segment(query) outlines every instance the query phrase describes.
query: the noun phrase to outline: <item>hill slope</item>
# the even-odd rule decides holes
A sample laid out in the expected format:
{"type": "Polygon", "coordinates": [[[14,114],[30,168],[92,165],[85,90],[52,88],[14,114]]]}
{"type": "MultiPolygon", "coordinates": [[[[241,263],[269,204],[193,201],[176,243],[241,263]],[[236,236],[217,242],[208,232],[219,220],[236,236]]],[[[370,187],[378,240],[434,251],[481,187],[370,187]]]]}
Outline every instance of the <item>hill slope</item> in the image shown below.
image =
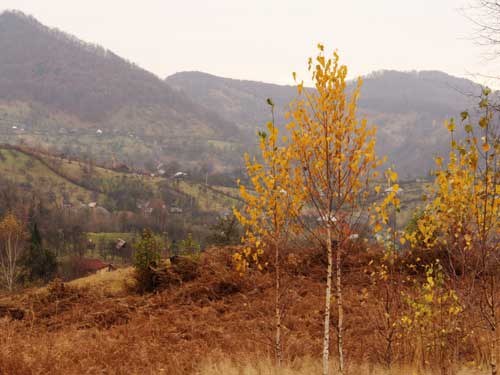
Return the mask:
{"type": "Polygon", "coordinates": [[[187,96],[172,89],[154,75],[130,63],[111,52],[100,47],[88,44],[62,32],[44,26],[34,19],[19,12],[5,12],[0,15],[0,121],[0,137],[9,142],[22,136],[29,141],[59,145],[80,152],[90,152],[102,158],[109,158],[112,152],[135,159],[154,159],[162,156],[191,161],[210,149],[209,140],[238,141],[240,136],[234,124],[222,118],[215,113],[191,101],[187,96]],[[17,134],[12,130],[22,130],[23,134],[17,134]],[[84,136],[84,142],[79,142],[84,136]]]}
{"type": "MultiPolygon", "coordinates": [[[[442,124],[445,119],[453,116],[457,117],[461,111],[470,108],[473,102],[466,94],[479,93],[480,87],[471,81],[454,77],[437,71],[410,72],[382,71],[364,78],[359,105],[360,114],[364,115],[379,127],[378,150],[380,154],[388,155],[390,162],[395,163],[404,177],[425,175],[432,165],[432,155],[445,153],[448,137],[442,124]]],[[[271,97],[277,105],[277,123],[281,125],[285,124],[284,115],[287,106],[296,96],[296,89],[291,86],[282,86],[259,82],[229,79],[198,72],[184,72],[172,75],[166,79],[167,83],[188,95],[199,104],[217,110],[221,116],[236,122],[242,131],[253,132],[257,126],[261,126],[270,120],[270,111],[265,99],[271,97]]]]}
{"type": "Polygon", "coordinates": [[[37,191],[46,202],[61,206],[65,204],[69,206],[80,207],[94,201],[112,210],[135,209],[140,202],[155,197],[161,197],[171,204],[178,205],[182,202],[189,202],[190,207],[196,204],[201,212],[224,212],[231,209],[238,201],[233,190],[229,193],[216,186],[208,186],[190,181],[176,181],[169,179],[138,174],[133,172],[121,172],[93,165],[86,162],[71,160],[33,150],[25,147],[4,145],[0,145],[0,176],[7,181],[11,182],[18,188],[25,191],[37,191]],[[125,185],[132,185],[131,190],[127,192],[130,207],[115,206],[111,205],[109,200],[125,185]]]}
{"type": "MultiPolygon", "coordinates": [[[[169,275],[155,293],[140,295],[128,292],[131,281],[131,269],[126,269],[78,280],[68,284],[55,281],[46,288],[0,297],[0,373],[9,375],[42,374],[159,374],[180,375],[277,374],[273,367],[261,368],[262,359],[273,358],[275,296],[272,267],[261,273],[251,268],[243,276],[235,270],[232,255],[236,248],[210,248],[187,267],[174,263],[163,268],[163,274],[169,275]],[[207,361],[218,363],[223,360],[236,361],[233,370],[207,366],[207,361]]],[[[324,293],[326,258],[320,249],[303,249],[285,258],[282,269],[284,312],[282,319],[284,369],[280,369],[280,374],[319,374],[322,343],[324,293]]],[[[345,350],[349,355],[349,374],[388,374],[385,364],[386,342],[380,337],[390,330],[382,325],[384,317],[385,285],[376,285],[365,270],[380,261],[380,254],[361,247],[351,250],[345,258],[343,280],[345,311],[345,350]]],[[[423,344],[431,343],[433,336],[416,340],[414,331],[397,327],[398,339],[392,343],[398,356],[391,365],[393,374],[437,374],[441,368],[429,348],[428,372],[420,371],[421,359],[415,355],[423,344]]],[[[459,354],[452,364],[458,368],[467,364],[470,371],[457,371],[461,374],[483,374],[487,372],[471,370],[485,363],[483,354],[488,342],[477,338],[483,331],[466,336],[458,342],[459,354]]],[[[414,285],[405,281],[409,274],[399,270],[395,278],[401,294],[393,292],[398,314],[411,313],[403,300],[416,294],[414,285]]],[[[469,333],[471,328],[478,329],[473,310],[467,310],[467,314],[459,324],[469,333]]],[[[447,336],[442,342],[447,346],[455,339],[447,336]]],[[[332,368],[336,360],[332,353],[332,368]]]]}
{"type": "MultiPolygon", "coordinates": [[[[277,105],[277,122],[283,126],[285,107],[296,95],[295,87],[223,78],[197,72],[179,73],[167,78],[165,82],[109,51],[83,42],[62,32],[44,26],[34,19],[19,12],[3,12],[0,18],[0,142],[15,143],[22,141],[30,145],[55,148],[69,155],[76,155],[108,162],[115,157],[133,167],[159,161],[178,161],[183,169],[198,167],[203,163],[216,173],[242,167],[242,152],[255,149],[255,128],[270,120],[270,111],[264,99],[271,97],[277,105]]],[[[437,72],[406,72],[384,71],[365,77],[359,111],[379,127],[378,151],[396,165],[403,178],[425,175],[433,165],[432,155],[446,154],[448,135],[441,124],[445,119],[471,107],[471,100],[461,93],[477,93],[480,87],[472,82],[437,72]]]]}
{"type": "Polygon", "coordinates": [[[75,183],[56,173],[45,163],[43,159],[36,158],[31,155],[18,150],[0,146],[0,172],[3,178],[7,178],[17,186],[23,190],[38,190],[41,195],[47,197],[46,200],[51,203],[66,201],[68,203],[75,204],[80,201],[88,203],[95,199],[101,200],[102,197],[83,186],[75,183]]]}

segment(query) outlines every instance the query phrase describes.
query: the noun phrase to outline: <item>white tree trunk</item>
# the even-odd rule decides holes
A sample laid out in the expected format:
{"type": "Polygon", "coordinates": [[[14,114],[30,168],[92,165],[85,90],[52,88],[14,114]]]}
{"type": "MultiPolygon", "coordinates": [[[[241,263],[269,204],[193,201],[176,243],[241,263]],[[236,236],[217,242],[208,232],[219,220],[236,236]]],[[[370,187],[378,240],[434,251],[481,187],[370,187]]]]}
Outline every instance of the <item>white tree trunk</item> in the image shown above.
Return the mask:
{"type": "Polygon", "coordinates": [[[489,303],[490,313],[490,324],[491,328],[490,333],[491,360],[490,361],[491,375],[497,375],[497,339],[498,339],[496,330],[497,326],[496,312],[496,308],[497,304],[495,300],[496,285],[494,276],[491,276],[490,289],[490,299],[489,303]]]}
{"type": "Polygon", "coordinates": [[[497,369],[497,357],[496,350],[497,352],[496,337],[496,333],[494,330],[492,333],[493,339],[492,337],[491,348],[491,361],[490,365],[491,371],[491,375],[496,375],[498,374],[497,369]]]}
{"type": "Polygon", "coordinates": [[[280,255],[279,250],[278,241],[275,241],[275,273],[276,271],[275,280],[275,326],[275,349],[276,363],[278,368],[281,368],[282,358],[281,332],[281,318],[280,295],[281,286],[280,271],[280,255]]]}
{"type": "Polygon", "coordinates": [[[327,280],[325,300],[324,325],[323,350],[323,375],[329,375],[329,354],[330,332],[330,309],[331,305],[332,285],[333,258],[332,247],[332,237],[331,228],[329,224],[327,227],[327,256],[328,260],[327,273],[327,280]]]}
{"type": "Polygon", "coordinates": [[[11,235],[8,235],[4,245],[4,250],[0,252],[0,265],[3,276],[7,288],[10,293],[13,289],[16,276],[16,269],[19,247],[19,239],[16,237],[14,240],[11,235]]]}
{"type": "Polygon", "coordinates": [[[337,244],[336,251],[336,298],[338,313],[337,329],[338,333],[338,338],[337,343],[339,359],[339,373],[342,375],[344,374],[344,364],[343,341],[343,302],[342,298],[341,259],[341,249],[337,244]]]}

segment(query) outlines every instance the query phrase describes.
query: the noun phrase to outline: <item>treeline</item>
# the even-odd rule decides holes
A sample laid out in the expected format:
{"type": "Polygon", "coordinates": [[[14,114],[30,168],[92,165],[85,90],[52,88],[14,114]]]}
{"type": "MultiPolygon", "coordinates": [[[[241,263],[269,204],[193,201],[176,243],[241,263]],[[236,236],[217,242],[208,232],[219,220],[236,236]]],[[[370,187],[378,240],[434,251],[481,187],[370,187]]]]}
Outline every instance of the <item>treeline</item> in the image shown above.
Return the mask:
{"type": "Polygon", "coordinates": [[[133,261],[133,256],[143,228],[151,228],[152,232],[160,239],[162,254],[175,254],[180,248],[182,251],[186,238],[200,250],[211,244],[228,244],[238,242],[240,227],[232,221],[215,213],[201,211],[191,197],[178,193],[169,186],[160,187],[159,196],[153,196],[151,191],[145,196],[144,185],[138,182],[132,186],[121,179],[113,180],[116,186],[107,186],[109,195],[103,203],[107,207],[119,204],[121,208],[110,211],[99,205],[74,205],[66,203],[30,186],[22,186],[0,176],[0,221],[5,221],[5,228],[0,230],[0,265],[10,271],[0,273],[1,285],[11,290],[20,286],[46,282],[57,275],[65,279],[71,279],[83,275],[80,265],[82,259],[87,257],[104,259],[113,262],[129,264],[133,261]],[[117,241],[124,236],[128,246],[122,250],[117,249],[117,241]],[[93,237],[106,239],[92,242],[93,237]],[[171,206],[176,207],[179,211],[171,212],[171,206]],[[24,276],[26,274],[39,276],[24,276]]]}

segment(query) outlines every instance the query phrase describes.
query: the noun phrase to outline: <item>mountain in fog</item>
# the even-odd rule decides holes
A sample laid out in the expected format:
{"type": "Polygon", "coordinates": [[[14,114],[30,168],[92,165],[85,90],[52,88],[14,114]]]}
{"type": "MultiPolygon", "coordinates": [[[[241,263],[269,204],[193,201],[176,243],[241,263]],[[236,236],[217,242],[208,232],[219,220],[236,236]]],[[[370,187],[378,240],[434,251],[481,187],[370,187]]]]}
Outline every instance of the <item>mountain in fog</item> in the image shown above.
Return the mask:
{"type": "MultiPolygon", "coordinates": [[[[184,72],[175,74],[163,80],[101,47],[89,44],[58,30],[46,27],[31,17],[18,12],[3,12],[0,17],[0,142],[16,143],[22,141],[31,144],[57,148],[68,154],[82,155],[101,160],[121,159],[129,164],[142,165],[156,161],[178,161],[187,168],[205,164],[220,171],[241,167],[243,150],[255,151],[256,140],[255,131],[272,118],[266,98],[272,98],[276,104],[277,125],[284,127],[286,106],[297,96],[295,87],[218,77],[200,72],[184,72]]],[[[389,157],[389,162],[395,164],[403,177],[425,176],[433,165],[433,156],[446,153],[449,137],[442,124],[447,117],[458,117],[460,112],[473,107],[475,99],[466,94],[478,94],[480,87],[471,81],[435,71],[410,72],[382,71],[365,77],[359,102],[359,113],[378,126],[378,153],[389,157]]]]}
{"type": "MultiPolygon", "coordinates": [[[[443,125],[444,120],[450,117],[458,117],[460,112],[473,107],[475,100],[470,94],[479,94],[480,86],[467,79],[454,77],[438,71],[405,72],[393,71],[380,71],[363,78],[363,82],[359,104],[359,114],[367,117],[369,121],[378,126],[378,153],[384,155],[388,155],[390,163],[395,163],[403,177],[412,177],[426,174],[433,165],[433,155],[446,153],[449,137],[443,125]]],[[[277,124],[282,127],[286,122],[284,116],[288,103],[296,98],[296,88],[292,86],[284,86],[260,82],[230,79],[199,72],[181,72],[168,77],[165,82],[187,95],[199,104],[215,110],[223,117],[236,123],[241,130],[254,133],[256,128],[263,125],[271,119],[270,110],[265,98],[272,98],[276,104],[277,114],[277,124]]]]}
{"type": "Polygon", "coordinates": [[[205,149],[209,141],[237,141],[241,138],[236,126],[230,121],[223,119],[217,113],[195,103],[188,96],[169,87],[163,80],[101,47],[86,43],[60,31],[46,27],[33,18],[18,12],[3,12],[0,17],[0,132],[5,133],[14,126],[21,127],[30,134],[42,133],[49,138],[48,143],[67,144],[85,149],[85,144],[77,144],[80,136],[88,136],[87,142],[93,145],[96,156],[108,152],[110,147],[118,154],[154,158],[163,154],[173,158],[188,159],[198,158],[209,149],[205,149]],[[71,139],[62,134],[79,134],[71,139]],[[101,138],[95,138],[95,132],[100,130],[101,138]]]}

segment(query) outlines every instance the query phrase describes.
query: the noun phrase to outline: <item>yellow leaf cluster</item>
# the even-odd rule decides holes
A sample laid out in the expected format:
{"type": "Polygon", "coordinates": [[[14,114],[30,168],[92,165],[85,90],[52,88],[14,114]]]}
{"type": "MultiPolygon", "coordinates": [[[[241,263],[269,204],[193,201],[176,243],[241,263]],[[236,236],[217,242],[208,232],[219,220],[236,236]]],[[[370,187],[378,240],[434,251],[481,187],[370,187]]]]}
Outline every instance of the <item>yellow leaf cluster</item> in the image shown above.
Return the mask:
{"type": "MultiPolygon", "coordinates": [[[[475,128],[469,123],[465,124],[466,132],[466,137],[462,142],[451,138],[450,149],[447,165],[442,158],[436,158],[436,164],[435,181],[428,195],[430,198],[417,222],[415,230],[408,235],[413,246],[423,246],[431,250],[437,246],[447,249],[451,254],[479,250],[491,254],[495,253],[498,249],[497,235],[500,229],[498,224],[500,217],[500,174],[496,171],[500,170],[500,142],[498,137],[492,137],[490,128],[492,115],[487,97],[482,97],[480,107],[484,112],[475,128]]],[[[447,126],[451,132],[454,128],[454,123],[448,121],[447,126]]],[[[465,121],[469,117],[464,114],[461,119],[465,121]]]]}
{"type": "Polygon", "coordinates": [[[243,208],[234,209],[234,214],[245,229],[245,233],[242,239],[245,246],[242,252],[234,254],[233,258],[240,272],[245,272],[250,263],[254,263],[261,270],[260,256],[267,250],[280,244],[288,234],[294,231],[294,220],[301,208],[303,192],[300,188],[301,184],[297,169],[293,164],[290,151],[287,147],[279,144],[279,131],[271,121],[267,125],[266,135],[259,138],[262,163],[245,155],[247,173],[250,181],[249,187],[239,183],[240,195],[244,202],[243,208]]]}
{"type": "MultiPolygon", "coordinates": [[[[368,125],[366,119],[358,119],[356,111],[362,82],[360,78],[353,92],[347,93],[347,66],[340,64],[339,54],[335,52],[330,56],[326,56],[323,45],[318,45],[318,54],[315,59],[309,59],[309,69],[315,90],[304,90],[298,85],[298,99],[291,103],[289,116],[292,120],[287,127],[291,134],[290,149],[299,168],[306,200],[305,205],[316,212],[319,218],[335,218],[336,238],[341,239],[347,236],[353,216],[359,213],[370,193],[369,187],[382,161],[376,157],[375,148],[376,127],[368,125]]],[[[320,221],[323,225],[332,227],[332,219],[320,221]]]]}

